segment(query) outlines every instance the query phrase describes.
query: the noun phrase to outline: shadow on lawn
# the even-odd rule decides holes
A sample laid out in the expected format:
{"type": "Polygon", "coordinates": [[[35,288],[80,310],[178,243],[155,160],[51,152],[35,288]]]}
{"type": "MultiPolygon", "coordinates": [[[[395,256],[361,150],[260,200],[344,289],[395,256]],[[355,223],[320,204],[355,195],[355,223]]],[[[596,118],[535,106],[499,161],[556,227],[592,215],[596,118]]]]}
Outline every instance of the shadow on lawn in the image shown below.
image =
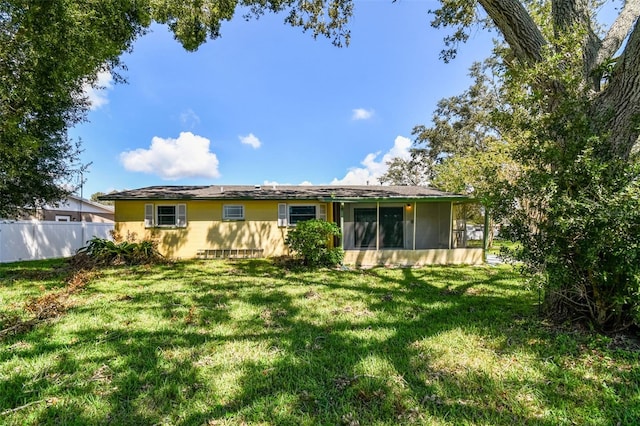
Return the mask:
{"type": "MultiPolygon", "coordinates": [[[[401,278],[383,268],[364,271],[287,272],[263,260],[241,261],[218,273],[224,278],[234,277],[232,283],[207,273],[193,273],[194,263],[164,268],[154,275],[135,272],[131,275],[147,283],[131,295],[107,295],[132,318],[142,314],[175,324],[152,332],[121,325],[90,324],[75,332],[75,345],[52,344],[45,326],[21,338],[29,348],[14,351],[14,356],[29,358],[50,354],[58,359],[49,376],[31,377],[27,372],[13,376],[11,383],[0,381],[0,389],[23,389],[18,393],[0,392],[0,411],[46,396],[94,394],[107,406],[108,415],[96,418],[73,398],[62,404],[46,404],[34,424],[149,424],[168,423],[182,425],[266,422],[281,425],[316,424],[427,423],[431,420],[475,423],[552,425],[570,421],[562,411],[565,401],[584,398],[575,384],[587,379],[561,367],[576,347],[564,348],[549,331],[519,330],[518,321],[525,317],[528,324],[539,325],[533,316],[533,296],[515,293],[511,272],[480,268],[470,275],[469,269],[443,268],[403,269],[401,278]],[[481,369],[445,367],[435,362],[440,354],[423,348],[421,341],[459,330],[488,339],[504,337],[494,349],[496,358],[508,360],[511,354],[528,353],[537,379],[506,377],[498,380],[481,369]],[[225,399],[207,378],[222,373],[220,365],[206,361],[237,342],[268,349],[268,355],[255,360],[250,354],[228,354],[230,363],[238,364],[233,397],[225,399]],[[187,272],[191,282],[188,289],[179,293],[152,291],[153,282],[178,278],[187,272]],[[329,318],[320,319],[304,315],[315,304],[336,304],[329,318]],[[84,361],[76,350],[89,342],[102,346],[101,355],[84,361]],[[236,302],[252,307],[258,314],[243,318],[235,318],[231,306],[236,302]],[[99,368],[85,374],[85,380],[64,381],[89,361],[99,368]],[[544,403],[547,413],[536,412],[523,398],[532,394],[544,403]],[[565,375],[561,389],[551,388],[547,378],[565,375]],[[244,277],[264,277],[264,285],[258,286],[244,277]],[[282,291],[292,285],[301,287],[299,293],[282,291]],[[553,359],[543,361],[540,352],[547,350],[553,359]],[[506,395],[514,389],[522,389],[522,395],[506,395]],[[535,346],[526,341],[533,336],[538,340],[535,346]],[[218,331],[225,325],[232,333],[218,331]],[[501,336],[505,329],[513,335],[501,336]],[[560,417],[548,416],[556,411],[560,417]]],[[[606,404],[619,406],[622,424],[628,402],[617,401],[615,395],[596,396],[606,404]]],[[[90,316],[92,307],[77,307],[74,314],[90,316]]]]}
{"type": "Polygon", "coordinates": [[[34,262],[28,262],[0,263],[0,287],[9,288],[13,287],[17,281],[23,283],[26,281],[32,287],[34,292],[38,292],[40,287],[49,289],[60,285],[60,280],[68,273],[67,265],[63,259],[53,259],[34,262]]]}

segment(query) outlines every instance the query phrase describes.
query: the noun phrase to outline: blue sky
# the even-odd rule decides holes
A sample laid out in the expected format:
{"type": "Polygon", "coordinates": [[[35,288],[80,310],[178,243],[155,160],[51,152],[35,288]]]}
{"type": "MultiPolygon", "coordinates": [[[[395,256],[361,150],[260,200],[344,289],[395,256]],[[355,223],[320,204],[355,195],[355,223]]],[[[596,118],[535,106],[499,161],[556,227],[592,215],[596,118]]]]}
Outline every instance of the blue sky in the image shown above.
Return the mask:
{"type": "Polygon", "coordinates": [[[491,35],[479,31],[461,48],[457,59],[446,65],[439,58],[444,32],[430,28],[428,10],[439,5],[433,1],[356,0],[349,48],[335,48],[328,39],[317,39],[283,23],[284,15],[266,15],[257,20],[245,21],[239,12],[233,20],[222,25],[222,38],[208,42],[195,52],[186,52],[165,27],[158,25],[134,44],[133,52],[124,56],[126,84],[114,84],[103,74],[103,90],[89,94],[94,104],[86,122],[71,130],[71,137],[83,139],[83,163],[91,162],[82,195],[156,185],[263,184],[377,184],[376,178],[386,170],[385,161],[394,156],[407,156],[413,126],[429,123],[438,99],[461,93],[469,84],[468,69],[472,62],[490,55],[491,35]]]}

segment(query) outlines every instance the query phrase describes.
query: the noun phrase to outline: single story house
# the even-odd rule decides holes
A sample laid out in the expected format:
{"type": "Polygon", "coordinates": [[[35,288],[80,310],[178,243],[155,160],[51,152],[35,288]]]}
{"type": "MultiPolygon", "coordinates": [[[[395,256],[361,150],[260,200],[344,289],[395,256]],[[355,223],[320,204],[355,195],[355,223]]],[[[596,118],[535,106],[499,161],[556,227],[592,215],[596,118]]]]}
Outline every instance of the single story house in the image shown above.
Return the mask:
{"type": "Polygon", "coordinates": [[[467,248],[466,226],[460,212],[465,204],[473,202],[469,197],[424,187],[406,186],[216,186],[154,186],[103,195],[100,200],[114,200],[116,231],[121,235],[134,234],[139,238],[154,238],[159,240],[159,250],[170,258],[270,257],[288,254],[288,248],[284,243],[287,232],[299,222],[314,218],[324,219],[338,224],[342,231],[342,237],[333,243],[345,249],[345,264],[364,265],[388,264],[407,265],[442,264],[477,264],[483,261],[482,244],[467,248]]]}
{"type": "Polygon", "coordinates": [[[108,205],[104,205],[93,201],[70,194],[67,198],[56,204],[47,204],[40,207],[33,211],[25,211],[21,218],[23,220],[33,220],[63,222],[87,222],[110,223],[114,223],[114,208],[108,205]]]}

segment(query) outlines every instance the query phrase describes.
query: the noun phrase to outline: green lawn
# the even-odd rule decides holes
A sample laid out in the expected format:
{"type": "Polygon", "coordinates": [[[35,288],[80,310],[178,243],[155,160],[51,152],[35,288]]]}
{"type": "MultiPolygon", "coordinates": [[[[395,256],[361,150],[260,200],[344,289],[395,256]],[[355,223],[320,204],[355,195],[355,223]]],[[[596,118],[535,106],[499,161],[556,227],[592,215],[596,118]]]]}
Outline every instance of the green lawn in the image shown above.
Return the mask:
{"type": "Polygon", "coordinates": [[[519,244],[506,240],[502,239],[494,239],[491,246],[488,251],[491,254],[499,255],[502,254],[502,250],[514,250],[519,244]]]}
{"type": "MultiPolygon", "coordinates": [[[[562,425],[632,425],[640,418],[640,363],[637,343],[626,338],[601,336],[548,325],[538,317],[537,297],[509,267],[435,267],[416,269],[325,270],[317,272],[287,271],[261,259],[235,262],[186,262],[160,266],[110,268],[97,273],[82,290],[68,294],[68,312],[22,333],[7,335],[0,342],[0,424],[227,425],[249,424],[298,425],[303,424],[352,425],[417,424],[438,425],[562,425]]],[[[27,299],[49,294],[64,286],[61,261],[0,265],[0,322],[21,311],[27,299]]]]}

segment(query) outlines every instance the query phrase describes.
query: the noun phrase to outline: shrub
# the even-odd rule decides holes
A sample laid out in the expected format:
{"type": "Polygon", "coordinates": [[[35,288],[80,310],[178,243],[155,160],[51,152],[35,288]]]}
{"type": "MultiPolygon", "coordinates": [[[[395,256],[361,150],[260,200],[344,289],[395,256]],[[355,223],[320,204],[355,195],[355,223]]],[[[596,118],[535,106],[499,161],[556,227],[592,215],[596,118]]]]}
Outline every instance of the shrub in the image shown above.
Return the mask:
{"type": "Polygon", "coordinates": [[[78,250],[77,256],[85,256],[89,258],[97,264],[105,265],[122,264],[126,264],[130,265],[139,264],[156,263],[164,259],[160,252],[157,249],[157,242],[150,240],[145,240],[138,242],[124,241],[117,243],[111,240],[95,237],[88,242],[88,245],[78,250]]]}
{"type": "Polygon", "coordinates": [[[338,237],[342,234],[339,228],[335,223],[328,222],[323,220],[314,219],[297,223],[296,228],[290,230],[286,238],[285,242],[296,256],[301,260],[304,265],[313,267],[324,266],[334,266],[340,264],[345,256],[342,248],[330,246],[330,242],[333,237],[338,237]]]}
{"type": "Polygon", "coordinates": [[[511,154],[519,165],[518,170],[495,187],[496,198],[493,210],[496,218],[503,223],[502,234],[510,240],[518,243],[512,253],[532,280],[544,293],[545,309],[552,318],[562,321],[586,321],[588,325],[604,332],[613,332],[640,327],[640,173],[640,158],[636,152],[627,155],[616,150],[609,133],[592,114],[591,94],[572,70],[581,70],[581,54],[575,55],[573,40],[569,37],[563,44],[549,52],[549,58],[534,69],[527,70],[529,81],[539,81],[540,77],[554,82],[552,87],[522,84],[523,74],[513,73],[506,88],[514,111],[500,116],[507,127],[511,154]],[[552,108],[547,104],[550,94],[554,100],[552,108]],[[576,63],[565,63],[574,58],[576,63]]]}

